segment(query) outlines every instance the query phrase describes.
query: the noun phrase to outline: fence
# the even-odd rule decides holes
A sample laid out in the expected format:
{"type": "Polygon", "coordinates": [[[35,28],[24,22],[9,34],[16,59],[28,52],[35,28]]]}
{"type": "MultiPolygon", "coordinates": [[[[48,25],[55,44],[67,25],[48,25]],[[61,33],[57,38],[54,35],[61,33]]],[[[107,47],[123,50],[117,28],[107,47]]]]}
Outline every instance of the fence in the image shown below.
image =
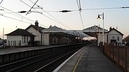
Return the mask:
{"type": "Polygon", "coordinates": [[[110,59],[116,64],[122,68],[124,72],[129,72],[129,52],[128,54],[129,50],[129,46],[124,46],[120,44],[114,44],[116,43],[112,44],[106,44],[105,42],[104,48],[101,44],[100,46],[100,50],[110,59]]]}

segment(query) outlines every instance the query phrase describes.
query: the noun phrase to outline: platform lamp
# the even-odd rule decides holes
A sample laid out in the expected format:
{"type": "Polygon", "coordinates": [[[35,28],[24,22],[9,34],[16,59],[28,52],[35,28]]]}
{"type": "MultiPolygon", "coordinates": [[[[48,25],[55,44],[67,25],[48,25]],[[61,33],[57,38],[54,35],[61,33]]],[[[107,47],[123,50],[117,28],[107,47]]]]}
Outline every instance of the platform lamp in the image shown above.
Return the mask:
{"type": "Polygon", "coordinates": [[[101,19],[102,16],[103,24],[103,34],[102,32],[103,38],[103,47],[104,45],[104,13],[100,14],[99,13],[97,19],[101,19]]]}

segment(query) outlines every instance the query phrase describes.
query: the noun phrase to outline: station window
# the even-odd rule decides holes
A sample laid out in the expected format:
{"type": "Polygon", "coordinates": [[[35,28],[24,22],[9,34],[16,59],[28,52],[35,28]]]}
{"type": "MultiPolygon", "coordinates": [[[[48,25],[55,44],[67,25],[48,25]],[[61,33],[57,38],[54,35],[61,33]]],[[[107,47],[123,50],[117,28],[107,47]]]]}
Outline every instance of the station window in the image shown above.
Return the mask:
{"type": "Polygon", "coordinates": [[[28,41],[28,36],[22,36],[22,41],[23,43],[27,43],[28,41]]]}
{"type": "Polygon", "coordinates": [[[117,37],[118,42],[119,41],[119,37],[117,37]]]}

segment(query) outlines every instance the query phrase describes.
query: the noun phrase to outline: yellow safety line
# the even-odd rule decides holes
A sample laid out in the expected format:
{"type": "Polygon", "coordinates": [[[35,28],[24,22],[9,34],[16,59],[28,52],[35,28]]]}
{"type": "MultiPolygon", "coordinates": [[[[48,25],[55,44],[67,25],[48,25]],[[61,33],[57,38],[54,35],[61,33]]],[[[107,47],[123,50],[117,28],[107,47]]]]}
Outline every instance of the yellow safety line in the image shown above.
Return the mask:
{"type": "Polygon", "coordinates": [[[78,65],[83,55],[83,52],[80,56],[73,69],[72,72],[75,72],[78,65]]]}

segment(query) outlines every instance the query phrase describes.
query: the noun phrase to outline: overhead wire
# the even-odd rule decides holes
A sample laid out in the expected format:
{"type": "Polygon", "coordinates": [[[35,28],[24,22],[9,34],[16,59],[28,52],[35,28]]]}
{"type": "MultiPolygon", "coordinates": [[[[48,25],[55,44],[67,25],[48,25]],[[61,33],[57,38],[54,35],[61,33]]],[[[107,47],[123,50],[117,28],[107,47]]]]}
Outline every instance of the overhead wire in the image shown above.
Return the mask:
{"type": "MultiPolygon", "coordinates": [[[[94,8],[93,9],[91,8],[91,9],[81,9],[81,12],[83,10],[125,9],[125,8],[129,8],[127,5],[126,7],[112,7],[112,8],[94,8]]],[[[12,12],[13,15],[15,15],[15,14],[20,17],[21,16],[21,18],[23,18],[31,21],[34,22],[34,21],[15,12],[14,12],[2,6],[0,6],[0,7],[3,7],[4,9],[9,10],[10,12],[12,12]]],[[[42,15],[60,24],[61,22],[59,20],[58,21],[56,21],[57,19],[55,20],[43,14],[42,15]],[[58,22],[59,21],[59,22],[58,22]]],[[[81,8],[81,3],[80,0],[79,0],[79,2],[76,0],[77,1],[78,8],[81,8]],[[79,5],[80,5],[80,6],[79,5]]],[[[60,11],[46,11],[43,9],[42,10],[47,13],[49,12],[60,12],[60,11]]],[[[80,12],[80,18],[81,18],[81,22],[83,22],[82,16],[80,12]]],[[[27,6],[32,7],[27,4],[27,3],[24,2],[24,4],[26,4],[27,6]]],[[[71,10],[71,11],[78,11],[78,10],[71,10]]],[[[36,9],[33,10],[37,11],[36,9]]],[[[2,3],[3,0],[0,3],[2,3]]],[[[20,0],[21,2],[22,0],[20,0]]],[[[43,26],[45,26],[44,24],[43,26]]],[[[68,27],[68,28],[70,28],[68,27]]],[[[39,7],[39,6],[38,6],[39,7]]],[[[38,11],[39,12],[39,11],[38,11]]],[[[54,17],[53,17],[54,18],[54,17]]],[[[63,24],[63,23],[62,23],[63,24]]],[[[66,26],[65,26],[66,27],[66,26]]]]}
{"type": "MultiPolygon", "coordinates": [[[[40,7],[41,9],[42,10],[52,17],[56,20],[59,21],[59,25],[61,22],[61,26],[62,25],[70,29],[72,29],[66,25],[59,20],[49,13],[43,9],[43,8],[36,4],[36,6],[40,7]]],[[[33,3],[35,3],[31,0],[29,0],[33,3]]]]}
{"type": "Polygon", "coordinates": [[[104,8],[97,8],[85,9],[81,9],[84,10],[100,10],[113,9],[122,9],[129,8],[129,6],[124,6],[126,7],[116,7],[104,8]]]}
{"type": "MultiPolygon", "coordinates": [[[[42,7],[36,4],[35,4],[38,8],[43,9],[42,7]]],[[[29,1],[33,3],[35,3],[31,0],[29,1]]]]}
{"type": "Polygon", "coordinates": [[[0,4],[4,1],[2,0],[1,0],[0,4]]]}
{"type": "Polygon", "coordinates": [[[28,12],[31,12],[31,8],[32,10],[33,8],[38,1],[39,0],[37,0],[29,10],[26,14],[26,15],[30,13],[28,12]]]}
{"type": "Polygon", "coordinates": [[[18,17],[24,18],[33,22],[34,22],[34,21],[26,17],[16,13],[16,12],[13,11],[2,6],[0,6],[0,7],[9,11],[11,12],[8,12],[4,10],[2,10],[10,14],[14,15],[18,17]]]}
{"type": "Polygon", "coordinates": [[[26,23],[29,23],[30,25],[30,22],[28,22],[21,20],[11,17],[1,14],[0,15],[1,16],[11,19],[19,21],[26,23]]]}
{"type": "MultiPolygon", "coordinates": [[[[57,21],[52,18],[49,17],[41,13],[40,12],[41,15],[46,17],[52,20],[57,23],[62,25],[60,21],[58,19],[57,21]]],[[[31,7],[31,6],[24,2],[25,1],[20,0],[20,1],[29,7],[31,7]]],[[[39,11],[35,9],[34,8],[32,9],[36,11],[39,12],[39,11]]],[[[69,27],[65,26],[66,27],[68,28],[69,27]]],[[[53,17],[55,18],[54,15],[53,17]]],[[[43,10],[43,9],[42,8],[42,10],[43,10]]],[[[45,10],[44,9],[44,11],[45,11],[45,10]]],[[[50,14],[49,13],[49,15],[50,15],[50,14]]],[[[52,15],[51,14],[51,16],[52,16],[52,15]]],[[[70,29],[71,29],[71,28],[70,27],[70,29]]]]}
{"type": "MultiPolygon", "coordinates": [[[[41,15],[46,17],[58,23],[61,23],[57,21],[41,13],[40,12],[41,15]]],[[[31,6],[24,2],[25,1],[19,0],[28,6],[28,7],[32,7],[31,6]]],[[[39,11],[33,8],[35,11],[39,12],[39,11]]]]}
{"type": "Polygon", "coordinates": [[[79,1],[78,3],[78,0],[76,0],[78,8],[81,21],[82,26],[84,29],[84,25],[81,13],[82,8],[81,10],[81,4],[80,0],[79,1]]]}
{"type": "MultiPolygon", "coordinates": [[[[31,8],[32,7],[25,2],[21,0],[20,1],[26,5],[31,8]]],[[[35,11],[41,14],[43,14],[37,10],[33,8],[35,11]]],[[[32,12],[31,10],[30,12],[32,12]]]]}
{"type": "MultiPolygon", "coordinates": [[[[17,12],[15,12],[2,6],[0,6],[2,8],[6,10],[3,10],[4,12],[11,14],[17,17],[19,17],[22,18],[22,20],[25,19],[28,21],[29,20],[30,22],[24,22],[24,23],[29,23],[32,24],[35,22],[34,20],[30,19],[17,13],[17,12]],[[7,11],[4,11],[7,10],[7,11]],[[9,12],[8,11],[9,11],[9,12]]],[[[48,27],[44,25],[43,26],[48,27]]],[[[19,21],[21,21],[19,20],[19,21]]],[[[16,19],[15,19],[16,20],[16,19]]]]}
{"type": "MultiPolygon", "coordinates": [[[[129,6],[124,6],[126,7],[116,7],[104,8],[93,8],[81,9],[81,11],[92,10],[102,10],[115,9],[122,9],[129,8],[129,6]]],[[[80,10],[75,10],[72,9],[68,11],[75,12],[73,11],[78,11],[80,10]]],[[[46,11],[49,12],[62,12],[60,11],[46,11]]]]}
{"type": "MultiPolygon", "coordinates": [[[[17,16],[16,15],[11,13],[7,11],[3,11],[9,14],[13,15],[22,19],[25,20],[25,19],[26,18],[17,16]]],[[[27,19],[26,20],[30,20],[30,23],[35,22],[29,19],[27,19]]]]}
{"type": "MultiPolygon", "coordinates": [[[[74,30],[64,24],[56,18],[50,14],[42,8],[40,9],[43,10],[45,12],[58,21],[59,21],[59,24],[62,23],[61,25],[62,25],[74,31],[74,30]]],[[[33,4],[34,2],[30,0],[33,4]]],[[[40,5],[35,4],[38,6],[40,5]]],[[[42,15],[43,15],[43,14],[42,13],[42,15]]]]}

